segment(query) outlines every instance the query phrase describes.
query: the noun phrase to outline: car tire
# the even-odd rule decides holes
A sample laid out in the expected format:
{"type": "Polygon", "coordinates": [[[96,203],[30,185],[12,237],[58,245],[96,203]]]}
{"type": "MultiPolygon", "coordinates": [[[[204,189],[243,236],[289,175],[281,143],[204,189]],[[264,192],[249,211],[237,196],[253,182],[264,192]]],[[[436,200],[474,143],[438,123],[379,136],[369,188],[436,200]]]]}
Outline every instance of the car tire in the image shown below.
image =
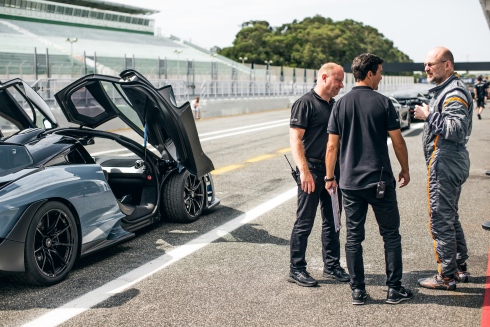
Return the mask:
{"type": "Polygon", "coordinates": [[[164,215],[166,219],[174,222],[185,223],[190,223],[196,221],[200,216],[206,204],[206,186],[202,179],[190,174],[186,169],[181,173],[175,173],[168,178],[163,187],[162,198],[164,215]]]}
{"type": "Polygon", "coordinates": [[[65,279],[73,267],[78,254],[79,242],[78,228],[74,216],[68,207],[61,202],[51,201],[41,206],[34,216],[27,232],[24,256],[26,271],[22,278],[30,284],[41,285],[53,285],[65,279]]]}

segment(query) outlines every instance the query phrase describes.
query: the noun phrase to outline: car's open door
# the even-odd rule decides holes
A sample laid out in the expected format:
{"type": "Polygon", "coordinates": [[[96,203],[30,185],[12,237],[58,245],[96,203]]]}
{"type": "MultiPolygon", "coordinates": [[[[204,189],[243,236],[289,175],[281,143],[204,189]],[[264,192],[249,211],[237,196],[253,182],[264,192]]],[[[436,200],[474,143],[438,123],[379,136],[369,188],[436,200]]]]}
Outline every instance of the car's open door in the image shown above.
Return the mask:
{"type": "Polygon", "coordinates": [[[172,88],[168,86],[161,89],[157,89],[139,73],[133,70],[121,72],[121,78],[94,74],[86,76],[76,81],[54,95],[68,121],[83,126],[94,128],[118,116],[142,137],[146,134],[149,143],[159,150],[161,154],[165,151],[178,163],[184,167],[192,174],[201,177],[214,169],[211,160],[203,153],[192,113],[188,102],[178,107],[174,99],[172,88]]]}

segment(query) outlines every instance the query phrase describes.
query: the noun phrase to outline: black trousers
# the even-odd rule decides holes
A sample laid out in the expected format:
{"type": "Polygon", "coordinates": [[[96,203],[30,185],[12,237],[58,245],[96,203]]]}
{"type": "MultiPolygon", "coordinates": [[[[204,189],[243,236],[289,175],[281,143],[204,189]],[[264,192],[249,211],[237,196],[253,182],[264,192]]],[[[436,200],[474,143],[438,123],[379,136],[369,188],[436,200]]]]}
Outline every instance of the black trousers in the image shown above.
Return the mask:
{"type": "MultiPolygon", "coordinates": [[[[335,232],[335,227],[331,200],[330,196],[325,188],[324,175],[325,177],[325,165],[319,164],[313,164],[309,162],[308,165],[315,181],[315,192],[308,194],[302,191],[300,181],[298,176],[298,190],[296,220],[293,227],[290,243],[290,269],[298,271],[306,269],[307,263],[305,257],[307,246],[308,238],[312,230],[318,206],[320,204],[322,223],[322,230],[321,234],[322,246],[322,257],[325,268],[331,268],[340,266],[340,248],[339,233],[335,232]]],[[[339,188],[337,193],[339,198],[339,203],[341,203],[342,195],[339,188]]]]}
{"type": "Polygon", "coordinates": [[[368,205],[372,206],[379,227],[379,231],[384,241],[385,258],[386,286],[397,289],[401,286],[402,270],[402,260],[401,237],[399,232],[400,220],[395,189],[396,183],[394,182],[387,185],[384,198],[376,199],[376,187],[360,190],[343,190],[343,203],[346,216],[347,239],[345,247],[347,266],[351,279],[350,284],[352,289],[365,289],[365,281],[362,243],[365,238],[365,224],[368,205]]]}

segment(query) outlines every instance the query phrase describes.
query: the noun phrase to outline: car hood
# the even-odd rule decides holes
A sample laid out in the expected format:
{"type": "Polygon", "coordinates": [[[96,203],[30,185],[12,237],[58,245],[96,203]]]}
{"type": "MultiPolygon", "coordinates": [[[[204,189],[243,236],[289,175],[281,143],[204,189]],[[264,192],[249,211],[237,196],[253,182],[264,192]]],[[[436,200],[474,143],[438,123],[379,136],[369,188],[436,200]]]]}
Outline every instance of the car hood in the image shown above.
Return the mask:
{"type": "Polygon", "coordinates": [[[93,129],[110,120],[118,117],[159,151],[161,155],[165,153],[191,173],[200,177],[214,169],[212,162],[203,152],[190,106],[188,102],[178,107],[171,86],[156,89],[146,78],[136,71],[132,70],[125,70],[117,77],[96,74],[88,75],[74,82],[54,95],[62,111],[69,122],[93,129]]]}
{"type": "Polygon", "coordinates": [[[15,126],[20,130],[24,130],[34,128],[50,129],[58,126],[57,121],[46,102],[28,85],[22,79],[14,79],[0,84],[0,117],[7,121],[3,123],[11,124],[15,126]]]}

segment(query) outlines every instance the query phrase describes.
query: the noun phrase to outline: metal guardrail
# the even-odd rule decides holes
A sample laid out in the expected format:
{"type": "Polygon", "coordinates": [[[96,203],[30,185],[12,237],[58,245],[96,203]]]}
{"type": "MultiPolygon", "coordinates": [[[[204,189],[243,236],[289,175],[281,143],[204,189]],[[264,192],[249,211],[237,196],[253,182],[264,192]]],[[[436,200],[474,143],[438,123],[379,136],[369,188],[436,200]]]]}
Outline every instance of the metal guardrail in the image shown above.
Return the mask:
{"type": "Polygon", "coordinates": [[[305,83],[300,83],[268,82],[240,81],[204,81],[201,85],[199,94],[201,98],[205,100],[209,99],[230,98],[264,97],[295,96],[299,96],[307,92],[312,86],[305,83]]]}

